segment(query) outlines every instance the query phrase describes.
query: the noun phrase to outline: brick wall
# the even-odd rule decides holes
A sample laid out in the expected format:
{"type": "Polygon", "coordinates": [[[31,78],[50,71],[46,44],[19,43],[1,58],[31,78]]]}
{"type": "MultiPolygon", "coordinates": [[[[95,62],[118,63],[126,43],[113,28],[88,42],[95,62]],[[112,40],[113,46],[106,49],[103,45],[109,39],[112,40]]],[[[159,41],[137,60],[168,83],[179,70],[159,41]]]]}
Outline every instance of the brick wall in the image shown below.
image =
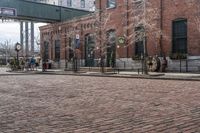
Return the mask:
{"type": "MultiPolygon", "coordinates": [[[[78,53],[77,52],[79,58],[85,60],[85,35],[90,33],[96,35],[96,54],[95,58],[99,58],[99,46],[105,47],[107,44],[106,32],[110,30],[115,30],[117,37],[125,36],[126,40],[126,44],[119,45],[116,37],[116,46],[117,44],[116,53],[117,53],[116,57],[120,59],[127,59],[127,64],[132,64],[130,60],[135,53],[135,43],[134,39],[135,37],[134,28],[137,24],[135,14],[135,10],[133,6],[132,0],[116,0],[117,4],[115,8],[107,8],[106,0],[102,0],[100,5],[100,0],[96,0],[96,14],[93,14],[72,20],[67,22],[44,26],[40,27],[41,35],[41,44],[44,44],[44,41],[48,41],[50,45],[49,48],[49,57],[53,60],[55,59],[54,46],[54,42],[57,38],[61,40],[61,60],[65,59],[66,54],[68,58],[68,50],[66,50],[69,41],[69,37],[75,37],[77,34],[80,35],[80,47],[78,53]],[[101,13],[101,19],[99,16],[101,13]],[[102,23],[100,23],[100,19],[102,23]]],[[[199,19],[197,16],[200,12],[198,7],[200,4],[196,3],[190,3],[186,0],[182,1],[178,0],[173,1],[171,0],[162,0],[162,6],[161,4],[161,0],[148,0],[146,6],[146,15],[148,26],[146,26],[147,32],[147,47],[148,55],[153,56],[166,54],[164,55],[169,56],[172,50],[172,21],[176,19],[183,18],[187,19],[188,25],[188,43],[187,41],[188,54],[190,57],[194,56],[199,59],[200,53],[200,21],[197,23],[199,19]]],[[[44,50],[42,45],[41,54],[44,50]]],[[[168,69],[174,69],[174,66],[168,69]]],[[[198,0],[194,1],[191,2],[198,2],[198,0]]],[[[120,62],[118,60],[118,65],[120,62]]]]}

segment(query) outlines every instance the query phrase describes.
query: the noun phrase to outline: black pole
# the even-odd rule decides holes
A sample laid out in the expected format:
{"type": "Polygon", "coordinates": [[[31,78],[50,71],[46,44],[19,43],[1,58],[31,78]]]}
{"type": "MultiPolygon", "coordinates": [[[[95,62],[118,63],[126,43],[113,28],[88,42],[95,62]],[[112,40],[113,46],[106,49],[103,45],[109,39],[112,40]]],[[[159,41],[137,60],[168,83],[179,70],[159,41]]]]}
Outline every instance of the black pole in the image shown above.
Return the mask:
{"type": "Polygon", "coordinates": [[[144,55],[142,58],[142,74],[144,74],[144,55]]]}
{"type": "Polygon", "coordinates": [[[72,66],[73,64],[72,68],[74,73],[75,71],[75,53],[73,48],[73,57],[72,58],[73,63],[72,66]]]}
{"type": "Polygon", "coordinates": [[[19,54],[18,56],[19,51],[17,49],[17,61],[19,61],[19,54]]]}
{"type": "Polygon", "coordinates": [[[188,72],[188,59],[186,55],[186,72],[188,72]]]}
{"type": "Polygon", "coordinates": [[[75,62],[76,60],[76,73],[78,70],[78,61],[76,56],[75,60],[76,58],[75,62]]]}
{"type": "Polygon", "coordinates": [[[182,72],[181,68],[182,66],[181,57],[180,59],[180,74],[182,72]]]}
{"type": "Polygon", "coordinates": [[[65,36],[65,71],[67,67],[67,57],[66,56],[67,56],[66,43],[66,34],[65,36]]]}
{"type": "Polygon", "coordinates": [[[65,70],[67,68],[67,64],[66,53],[66,45],[65,47],[65,70]]]}

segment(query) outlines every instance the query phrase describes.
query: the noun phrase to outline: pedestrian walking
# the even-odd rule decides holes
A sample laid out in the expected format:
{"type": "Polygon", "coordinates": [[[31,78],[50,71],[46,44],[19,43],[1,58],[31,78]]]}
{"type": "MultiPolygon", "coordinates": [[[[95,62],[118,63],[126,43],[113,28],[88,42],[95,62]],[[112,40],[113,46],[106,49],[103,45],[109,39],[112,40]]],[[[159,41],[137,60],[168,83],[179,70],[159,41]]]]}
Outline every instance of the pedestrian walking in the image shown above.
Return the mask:
{"type": "Polygon", "coordinates": [[[30,61],[31,69],[31,71],[34,71],[35,65],[35,60],[33,56],[30,61]]]}

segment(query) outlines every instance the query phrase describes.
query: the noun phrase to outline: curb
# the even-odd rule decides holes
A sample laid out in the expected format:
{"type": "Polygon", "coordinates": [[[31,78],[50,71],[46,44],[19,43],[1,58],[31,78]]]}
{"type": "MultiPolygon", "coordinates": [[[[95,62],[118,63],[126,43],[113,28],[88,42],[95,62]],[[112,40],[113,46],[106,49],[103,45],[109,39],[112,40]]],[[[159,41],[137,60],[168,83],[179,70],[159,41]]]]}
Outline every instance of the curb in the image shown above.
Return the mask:
{"type": "Polygon", "coordinates": [[[101,77],[116,78],[128,78],[143,79],[161,80],[172,80],[187,81],[200,81],[200,78],[196,78],[182,77],[161,77],[159,76],[164,76],[164,74],[160,75],[134,75],[136,74],[130,75],[132,74],[127,75],[113,74],[100,74],[102,73],[96,74],[91,74],[75,73],[60,73],[44,72],[38,72],[40,73],[36,73],[34,74],[43,75],[64,75],[77,76],[81,76],[96,77],[101,77]]]}
{"type": "Polygon", "coordinates": [[[102,73],[97,73],[93,74],[89,73],[87,75],[86,71],[84,74],[83,72],[79,73],[80,72],[74,73],[61,73],[53,71],[41,72],[37,71],[33,72],[35,71],[31,72],[11,72],[11,74],[0,74],[0,76],[12,76],[29,75],[37,75],[35,74],[40,75],[64,75],[77,76],[81,76],[96,77],[100,77],[117,78],[128,78],[143,79],[160,80],[171,80],[188,81],[200,81],[200,78],[186,77],[179,77],[171,76],[167,77],[164,73],[162,74],[155,74],[145,75],[129,74],[120,74],[108,73],[100,74],[102,73]]]}

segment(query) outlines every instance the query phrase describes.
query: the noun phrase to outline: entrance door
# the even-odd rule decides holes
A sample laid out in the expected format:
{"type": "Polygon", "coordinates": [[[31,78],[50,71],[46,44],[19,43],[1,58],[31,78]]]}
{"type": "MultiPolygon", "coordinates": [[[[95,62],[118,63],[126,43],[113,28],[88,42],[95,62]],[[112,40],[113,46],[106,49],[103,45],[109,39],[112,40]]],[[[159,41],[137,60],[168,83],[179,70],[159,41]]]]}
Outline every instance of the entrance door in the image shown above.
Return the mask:
{"type": "Polygon", "coordinates": [[[91,34],[87,34],[85,37],[85,66],[88,67],[94,67],[95,65],[94,58],[95,60],[95,50],[94,52],[95,47],[95,43],[94,36],[91,34]]]}

